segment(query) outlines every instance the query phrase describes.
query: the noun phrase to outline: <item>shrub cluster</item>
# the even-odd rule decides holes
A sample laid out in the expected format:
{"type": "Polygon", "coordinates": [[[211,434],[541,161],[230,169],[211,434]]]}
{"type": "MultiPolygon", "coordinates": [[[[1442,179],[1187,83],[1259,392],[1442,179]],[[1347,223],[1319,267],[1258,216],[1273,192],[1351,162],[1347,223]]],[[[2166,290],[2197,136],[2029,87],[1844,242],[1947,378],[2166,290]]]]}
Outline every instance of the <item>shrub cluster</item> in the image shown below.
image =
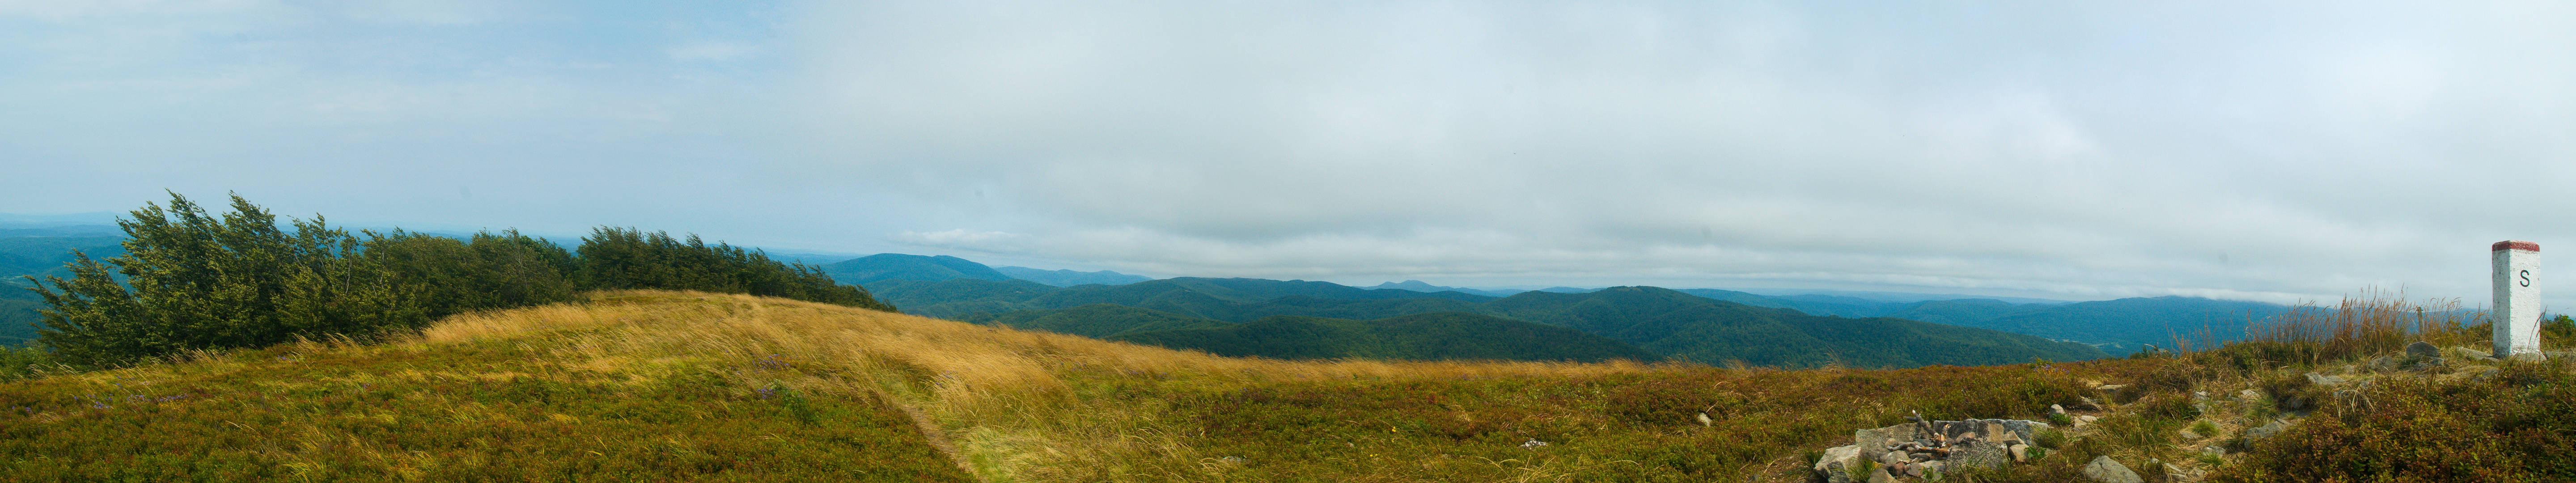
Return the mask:
{"type": "Polygon", "coordinates": [[[199,349],[259,346],[336,335],[364,340],[421,328],[434,319],[461,312],[564,302],[581,290],[641,288],[678,289],[773,296],[893,311],[858,287],[836,284],[817,267],[777,262],[756,251],[628,228],[600,227],[575,251],[512,231],[478,233],[463,240],[403,231],[353,233],[328,226],[322,217],[291,221],[292,231],[281,228],[273,214],[234,195],[230,212],[217,217],[175,192],[168,207],[149,204],[120,221],[128,254],[100,261],[79,253],[69,267],[72,278],[49,277],[35,288],[47,306],[39,339],[63,362],[93,365],[117,363],[199,349]]]}

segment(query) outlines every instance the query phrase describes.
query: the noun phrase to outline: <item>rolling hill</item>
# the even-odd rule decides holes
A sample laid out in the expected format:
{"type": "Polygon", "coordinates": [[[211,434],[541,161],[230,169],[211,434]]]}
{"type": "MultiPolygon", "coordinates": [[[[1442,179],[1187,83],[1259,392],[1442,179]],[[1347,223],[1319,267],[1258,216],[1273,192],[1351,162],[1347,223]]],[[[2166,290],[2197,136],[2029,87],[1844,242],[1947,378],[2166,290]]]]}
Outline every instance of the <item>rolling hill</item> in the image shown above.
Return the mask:
{"type": "Polygon", "coordinates": [[[1597,362],[1616,359],[1651,361],[1661,358],[1632,346],[1572,329],[1475,314],[1443,312],[1364,321],[1296,316],[1272,316],[1243,324],[1127,333],[1109,339],[1236,357],[1254,356],[1281,359],[1324,359],[1361,358],[1405,360],[1509,360],[1597,362]]]}
{"type": "Polygon", "coordinates": [[[1066,269],[1046,270],[1013,266],[992,267],[995,271],[1011,277],[1059,287],[1067,287],[1090,284],[1111,285],[1121,285],[1152,280],[1151,277],[1127,274],[1104,270],[1091,272],[1080,272],[1066,269]]]}
{"type": "Polygon", "coordinates": [[[1788,309],[1756,307],[1652,287],[1617,287],[1580,293],[1532,291],[1498,299],[1455,292],[1428,294],[1392,289],[1361,289],[1322,282],[1178,278],[1118,286],[1091,286],[1049,290],[1025,281],[996,282],[959,279],[935,283],[885,283],[870,289],[911,313],[982,323],[1006,323],[1025,328],[1028,320],[1083,327],[1077,334],[1129,333],[1120,323],[1168,323],[1172,317],[1243,323],[1278,316],[1370,320],[1438,313],[1471,314],[1567,327],[1632,345],[1656,355],[1714,363],[1737,361],[1755,365],[1807,367],[1835,362],[1862,367],[1904,367],[1934,364],[1975,365],[2023,362],[2036,358],[2074,361],[2108,356],[2097,348],[2007,332],[1890,318],[1852,318],[1815,316],[1788,309]],[[1101,306],[1125,307],[1149,312],[1111,310],[1101,306]],[[1143,317],[1140,313],[1162,314],[1164,318],[1143,317]]]}
{"type": "Polygon", "coordinates": [[[994,281],[1008,280],[1012,278],[982,264],[951,256],[929,256],[886,253],[823,265],[825,273],[841,283],[861,285],[887,280],[941,281],[961,278],[994,281]]]}

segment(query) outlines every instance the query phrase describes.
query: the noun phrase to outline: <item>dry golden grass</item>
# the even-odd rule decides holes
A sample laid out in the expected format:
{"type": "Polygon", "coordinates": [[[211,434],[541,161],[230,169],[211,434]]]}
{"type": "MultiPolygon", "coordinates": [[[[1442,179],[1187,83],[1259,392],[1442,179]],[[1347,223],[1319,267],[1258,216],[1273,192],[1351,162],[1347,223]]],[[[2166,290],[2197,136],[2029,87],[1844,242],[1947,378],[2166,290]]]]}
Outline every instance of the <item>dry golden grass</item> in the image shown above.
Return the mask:
{"type": "Polygon", "coordinates": [[[1115,474],[1182,461],[1216,460],[1191,452],[1179,423],[1156,420],[1162,409],[1153,401],[1100,401],[1075,394],[1078,378],[1125,378],[1160,381],[1214,391],[1272,382],[1350,379],[1395,380],[1523,377],[1560,378],[1681,369],[1677,366],[1628,363],[1297,361],[1232,358],[1053,333],[1024,331],[832,305],[751,296],[668,291],[618,291],[591,294],[589,302],[460,315],[428,327],[418,340],[395,345],[416,347],[493,339],[550,338],[563,364],[583,370],[619,374],[642,381],[662,378],[654,361],[712,358],[721,365],[800,364],[829,369],[800,371],[794,380],[771,380],[778,372],[744,371],[731,375],[741,388],[779,385],[813,393],[889,398],[925,421],[969,470],[988,480],[1051,480],[1074,476],[1061,472],[1073,467],[1088,475],[1115,474]]]}

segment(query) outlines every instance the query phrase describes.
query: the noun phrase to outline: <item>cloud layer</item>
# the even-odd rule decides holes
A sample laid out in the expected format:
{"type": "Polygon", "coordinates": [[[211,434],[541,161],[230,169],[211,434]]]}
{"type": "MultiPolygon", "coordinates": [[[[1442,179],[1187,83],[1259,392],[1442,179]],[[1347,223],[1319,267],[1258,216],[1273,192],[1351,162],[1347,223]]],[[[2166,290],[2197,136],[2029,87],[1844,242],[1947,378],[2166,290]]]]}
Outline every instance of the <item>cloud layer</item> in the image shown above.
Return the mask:
{"type": "Polygon", "coordinates": [[[139,2],[75,7],[0,2],[0,69],[0,104],[42,114],[1,120],[0,150],[24,176],[0,182],[9,211],[123,210],[169,187],[205,197],[229,189],[301,212],[379,220],[576,232],[589,224],[631,224],[789,248],[944,253],[1028,265],[1191,275],[1495,285],[1797,286],[2084,298],[2174,294],[2289,301],[2378,287],[2482,302],[2486,243],[2511,238],[2570,247],[2572,206],[2549,191],[2576,178],[2576,56],[2568,6],[2520,3],[2086,6],[1644,2],[1613,5],[1208,3],[835,2],[543,10],[507,3],[396,2],[327,8],[257,2],[164,5],[139,2]]]}

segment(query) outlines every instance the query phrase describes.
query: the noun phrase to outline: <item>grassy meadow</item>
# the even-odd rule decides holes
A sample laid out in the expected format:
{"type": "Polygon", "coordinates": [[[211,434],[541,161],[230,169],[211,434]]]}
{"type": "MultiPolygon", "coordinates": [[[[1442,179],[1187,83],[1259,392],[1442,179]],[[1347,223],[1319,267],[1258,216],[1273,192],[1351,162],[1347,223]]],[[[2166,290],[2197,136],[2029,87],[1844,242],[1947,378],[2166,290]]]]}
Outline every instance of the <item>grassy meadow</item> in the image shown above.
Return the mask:
{"type": "MultiPolygon", "coordinates": [[[[2563,481],[2571,474],[2541,452],[2576,432],[2565,363],[2505,363],[2383,376],[2351,395],[2293,383],[2318,370],[2371,378],[2351,362],[2396,351],[2413,335],[2387,335],[2411,304],[2331,307],[2310,324],[2242,343],[2166,357],[1974,367],[1794,370],[1635,363],[1296,361],[1237,358],[784,299],[672,291],[591,292],[581,302],[448,316],[411,338],[373,345],[309,341],[258,349],[195,353],[167,362],[85,373],[53,368],[0,387],[0,481],[1492,481],[1805,481],[1820,450],[1848,443],[1853,430],[1895,425],[1914,410],[1932,418],[2046,418],[2048,405],[2103,400],[2098,421],[2040,438],[2051,455],[2006,471],[1949,475],[1961,481],[2063,481],[2097,454],[2143,468],[2150,457],[2224,481],[2403,481],[2424,468],[2468,468],[2485,473],[2423,473],[2490,481],[2563,481]],[[2447,432],[2513,436],[2429,453],[2375,435],[2414,421],[2431,421],[2447,432]],[[2395,466],[2330,462],[2352,448],[2386,448],[2395,466]],[[2237,433],[2276,420],[2301,421],[2281,436],[2252,442],[2237,433]],[[2256,389],[2303,401],[2194,397],[2256,389]],[[2211,446],[2251,449],[2226,456],[2199,456],[2211,446]]],[[[2453,322],[2417,334],[2469,346],[2478,327],[2453,322]]]]}

